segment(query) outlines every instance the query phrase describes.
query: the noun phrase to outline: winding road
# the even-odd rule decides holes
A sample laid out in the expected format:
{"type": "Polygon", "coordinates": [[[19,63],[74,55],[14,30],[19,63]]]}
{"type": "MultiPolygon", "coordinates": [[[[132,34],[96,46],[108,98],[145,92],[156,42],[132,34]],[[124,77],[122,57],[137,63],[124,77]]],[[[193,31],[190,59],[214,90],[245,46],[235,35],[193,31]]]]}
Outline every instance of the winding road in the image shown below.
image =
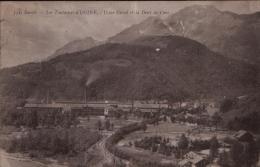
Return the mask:
{"type": "Polygon", "coordinates": [[[100,161],[94,166],[97,167],[102,167],[103,165],[103,164],[107,163],[111,163],[115,157],[115,156],[106,149],[105,145],[106,141],[113,133],[109,132],[111,133],[103,133],[103,137],[104,136],[101,140],[91,147],[91,149],[95,150],[96,151],[100,152],[101,156],[103,157],[102,161],[100,161]]]}

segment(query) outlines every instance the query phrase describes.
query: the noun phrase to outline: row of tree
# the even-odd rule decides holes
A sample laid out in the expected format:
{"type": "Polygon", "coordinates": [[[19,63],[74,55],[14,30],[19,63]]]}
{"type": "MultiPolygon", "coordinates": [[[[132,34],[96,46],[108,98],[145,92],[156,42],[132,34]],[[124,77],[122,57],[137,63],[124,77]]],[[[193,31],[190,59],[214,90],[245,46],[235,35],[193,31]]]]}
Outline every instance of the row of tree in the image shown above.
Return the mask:
{"type": "Polygon", "coordinates": [[[114,124],[110,122],[110,119],[106,118],[104,122],[103,123],[100,119],[96,122],[96,126],[99,131],[101,130],[105,130],[103,129],[108,130],[114,130],[114,124]]]}
{"type": "MultiPolygon", "coordinates": [[[[147,150],[151,150],[152,152],[156,152],[169,156],[172,154],[175,148],[175,147],[170,145],[169,140],[169,138],[164,138],[160,136],[153,136],[151,137],[146,137],[140,140],[134,141],[134,146],[137,147],[147,150]]],[[[132,144],[130,141],[129,145],[131,146],[132,144]]]]}
{"type": "MultiPolygon", "coordinates": [[[[197,140],[189,141],[189,139],[183,134],[180,138],[176,146],[171,145],[170,142],[169,138],[164,138],[160,136],[158,136],[146,137],[140,140],[134,142],[134,146],[137,147],[154,152],[156,152],[169,156],[173,154],[178,158],[182,158],[184,154],[185,154],[190,151],[198,151],[206,149],[210,149],[210,159],[212,160],[217,157],[218,149],[220,145],[216,137],[214,137],[210,140],[197,140]]],[[[133,143],[129,143],[130,147],[133,143]]]]}
{"type": "Polygon", "coordinates": [[[29,127],[34,129],[38,127],[38,126],[47,127],[57,127],[55,126],[68,127],[75,126],[80,123],[79,122],[75,113],[71,112],[65,112],[54,110],[41,111],[34,109],[36,110],[13,110],[9,112],[7,112],[5,116],[2,117],[2,124],[7,125],[12,125],[17,127],[24,126],[29,127]]]}
{"type": "Polygon", "coordinates": [[[241,142],[237,140],[231,140],[231,147],[229,152],[225,151],[221,153],[218,154],[219,159],[218,160],[219,165],[223,166],[224,167],[252,167],[257,165],[259,158],[260,144],[260,140],[256,141],[245,142],[241,142]]]}
{"type": "Polygon", "coordinates": [[[235,118],[227,123],[227,128],[234,130],[240,130],[242,129],[252,131],[258,133],[260,132],[260,113],[256,111],[256,112],[251,113],[246,115],[247,116],[237,117],[235,115],[235,118]]]}
{"type": "Polygon", "coordinates": [[[31,153],[31,155],[35,155],[35,152],[44,156],[51,156],[59,154],[66,155],[74,156],[80,153],[85,151],[92,145],[98,141],[102,137],[99,133],[95,132],[91,132],[83,128],[69,128],[71,129],[63,128],[56,129],[43,129],[33,130],[29,131],[18,138],[14,138],[11,140],[6,141],[5,149],[9,152],[14,152],[31,153]]]}

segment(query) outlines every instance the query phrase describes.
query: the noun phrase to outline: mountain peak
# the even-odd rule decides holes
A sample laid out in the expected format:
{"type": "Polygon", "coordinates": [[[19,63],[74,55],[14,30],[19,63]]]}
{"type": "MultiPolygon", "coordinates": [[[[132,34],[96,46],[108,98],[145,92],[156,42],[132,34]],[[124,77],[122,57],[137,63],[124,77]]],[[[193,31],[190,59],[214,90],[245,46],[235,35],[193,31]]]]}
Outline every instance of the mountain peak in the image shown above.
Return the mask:
{"type": "Polygon", "coordinates": [[[141,22],[144,23],[152,23],[159,22],[163,22],[163,20],[158,16],[150,16],[143,21],[141,22]]]}
{"type": "Polygon", "coordinates": [[[170,31],[167,25],[165,25],[163,20],[160,17],[156,16],[150,16],[138,24],[133,25],[121,32],[110,38],[109,39],[110,42],[119,42],[119,43],[123,42],[127,42],[132,41],[140,37],[140,36],[153,35],[161,35],[170,34],[170,31]]]}
{"type": "Polygon", "coordinates": [[[211,5],[193,5],[184,8],[175,13],[168,16],[167,18],[163,19],[159,17],[153,16],[147,18],[138,24],[132,26],[109,38],[109,41],[123,43],[130,42],[144,36],[154,36],[177,35],[195,40],[205,45],[212,50],[228,57],[254,64],[260,60],[258,55],[259,49],[258,44],[260,40],[258,33],[259,29],[260,13],[258,12],[251,14],[238,14],[228,11],[222,11],[211,5]]]}
{"type": "Polygon", "coordinates": [[[173,17],[177,17],[175,16],[182,18],[190,17],[193,18],[207,18],[205,17],[215,18],[215,17],[220,15],[222,12],[217,9],[216,7],[209,5],[193,5],[184,8],[180,10],[176,13],[169,16],[168,19],[171,19],[173,17]]]}
{"type": "Polygon", "coordinates": [[[208,12],[212,12],[210,13],[215,12],[220,12],[215,6],[209,5],[194,5],[186,7],[179,11],[180,12],[194,12],[192,13],[196,14],[200,13],[205,12],[203,13],[208,12]]]}

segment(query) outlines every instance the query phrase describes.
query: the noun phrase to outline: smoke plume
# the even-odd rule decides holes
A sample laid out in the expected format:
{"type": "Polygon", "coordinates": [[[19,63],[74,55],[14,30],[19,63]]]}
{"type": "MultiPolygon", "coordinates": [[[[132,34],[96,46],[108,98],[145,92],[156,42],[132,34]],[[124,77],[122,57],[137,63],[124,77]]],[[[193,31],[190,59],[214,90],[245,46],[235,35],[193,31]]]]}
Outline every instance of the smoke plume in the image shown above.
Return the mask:
{"type": "Polygon", "coordinates": [[[91,70],[89,74],[89,76],[86,82],[86,86],[88,86],[99,78],[101,74],[99,71],[95,70],[91,70]]]}

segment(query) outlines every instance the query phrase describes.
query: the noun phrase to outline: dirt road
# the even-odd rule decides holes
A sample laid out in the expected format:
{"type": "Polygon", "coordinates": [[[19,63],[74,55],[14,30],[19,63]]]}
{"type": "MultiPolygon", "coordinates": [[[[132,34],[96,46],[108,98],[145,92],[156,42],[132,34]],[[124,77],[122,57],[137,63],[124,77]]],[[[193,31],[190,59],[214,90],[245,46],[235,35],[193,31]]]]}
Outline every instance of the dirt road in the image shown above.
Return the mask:
{"type": "Polygon", "coordinates": [[[103,165],[103,164],[107,163],[111,163],[115,157],[114,156],[114,155],[109,152],[106,148],[105,146],[106,140],[113,134],[110,132],[108,133],[103,133],[103,135],[104,137],[91,148],[92,150],[97,151],[101,154],[102,158],[102,160],[98,162],[98,163],[93,166],[97,167],[102,167],[103,165]]]}

